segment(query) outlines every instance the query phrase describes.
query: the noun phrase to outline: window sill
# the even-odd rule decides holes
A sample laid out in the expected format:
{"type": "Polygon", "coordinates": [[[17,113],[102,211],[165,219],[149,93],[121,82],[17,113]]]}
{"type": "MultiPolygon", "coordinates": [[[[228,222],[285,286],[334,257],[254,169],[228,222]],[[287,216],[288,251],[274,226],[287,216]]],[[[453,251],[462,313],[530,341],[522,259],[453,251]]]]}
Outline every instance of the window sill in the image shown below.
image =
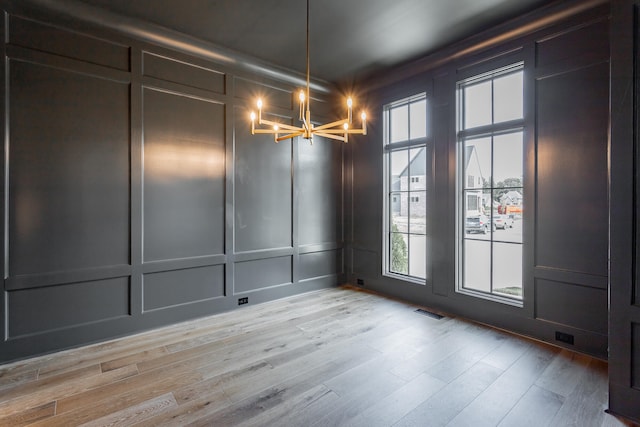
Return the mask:
{"type": "Polygon", "coordinates": [[[522,300],[500,296],[495,294],[491,294],[483,292],[457,288],[456,291],[457,293],[491,301],[520,308],[524,308],[524,301],[522,300]]]}
{"type": "Polygon", "coordinates": [[[396,280],[400,280],[406,282],[419,285],[426,286],[426,279],[423,279],[405,275],[393,273],[394,272],[384,272],[383,275],[384,277],[388,277],[396,280]]]}

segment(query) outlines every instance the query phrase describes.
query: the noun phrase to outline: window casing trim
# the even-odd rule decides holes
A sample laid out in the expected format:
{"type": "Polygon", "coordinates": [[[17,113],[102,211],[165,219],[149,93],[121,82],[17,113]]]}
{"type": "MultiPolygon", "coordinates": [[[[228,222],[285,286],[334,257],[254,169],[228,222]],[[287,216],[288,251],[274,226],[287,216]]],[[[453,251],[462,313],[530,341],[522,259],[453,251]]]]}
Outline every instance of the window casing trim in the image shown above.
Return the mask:
{"type": "MultiPolygon", "coordinates": [[[[409,270],[406,275],[391,270],[391,231],[390,198],[393,193],[408,194],[414,191],[426,192],[428,188],[411,189],[411,185],[416,184],[412,182],[407,190],[392,191],[390,184],[390,164],[391,154],[395,152],[406,151],[413,149],[422,149],[427,150],[430,141],[428,129],[426,129],[426,135],[411,139],[411,134],[408,139],[390,142],[390,111],[395,108],[422,101],[428,102],[426,91],[417,94],[384,104],[382,109],[383,115],[383,125],[384,131],[382,149],[383,163],[383,251],[382,276],[420,285],[426,285],[429,277],[423,278],[409,275],[409,270]]],[[[429,266],[425,266],[426,271],[424,276],[428,276],[429,266]]],[[[415,235],[408,230],[405,234],[408,236],[415,235]]],[[[407,197],[408,206],[412,204],[408,195],[407,197]]],[[[425,126],[428,120],[425,116],[425,126]]],[[[427,115],[429,110],[427,105],[427,115]]],[[[421,185],[425,181],[420,181],[421,185]]]]}

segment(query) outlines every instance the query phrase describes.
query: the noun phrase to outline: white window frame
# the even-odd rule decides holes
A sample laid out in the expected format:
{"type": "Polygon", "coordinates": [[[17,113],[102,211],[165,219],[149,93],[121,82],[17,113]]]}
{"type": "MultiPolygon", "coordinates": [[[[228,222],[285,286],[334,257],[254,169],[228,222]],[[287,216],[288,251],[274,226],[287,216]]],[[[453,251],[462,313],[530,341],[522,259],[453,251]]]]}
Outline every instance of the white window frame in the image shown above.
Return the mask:
{"type": "MultiPolygon", "coordinates": [[[[425,278],[418,277],[391,271],[391,240],[390,236],[391,232],[390,199],[391,190],[390,185],[390,163],[391,153],[396,151],[423,148],[426,150],[428,146],[428,129],[426,129],[427,136],[419,138],[411,139],[398,143],[390,143],[389,132],[390,127],[389,118],[389,112],[392,108],[421,101],[427,102],[427,112],[428,110],[428,99],[425,92],[415,95],[385,104],[383,110],[383,124],[384,128],[383,149],[383,212],[383,257],[382,274],[385,276],[422,285],[426,284],[429,278],[429,265],[425,266],[425,278]]],[[[407,202],[409,206],[413,203],[408,196],[407,202]]],[[[410,258],[410,244],[407,250],[410,258]]],[[[415,191],[427,191],[426,187],[425,189],[415,191]]],[[[399,203],[403,203],[401,197],[399,203]]],[[[427,196],[426,203],[430,197],[427,196]]]]}
{"type": "MultiPolygon", "coordinates": [[[[468,85],[490,80],[519,71],[524,72],[524,63],[520,61],[507,66],[498,68],[457,82],[457,95],[456,112],[457,116],[456,139],[456,241],[455,249],[456,257],[456,263],[455,292],[522,308],[524,304],[524,283],[522,283],[522,298],[510,297],[463,287],[463,272],[464,266],[463,241],[465,237],[464,223],[466,214],[465,204],[467,203],[467,196],[464,191],[464,179],[465,181],[463,162],[464,151],[463,147],[466,141],[483,137],[489,137],[518,132],[522,132],[524,139],[525,124],[524,111],[522,118],[505,122],[495,123],[464,129],[464,121],[463,88],[468,85]]],[[[523,93],[523,103],[527,102],[523,93]]],[[[524,266],[524,256],[522,261],[524,266]]],[[[494,279],[491,277],[492,284],[494,279]]],[[[524,242],[520,243],[524,246],[524,242]]]]}

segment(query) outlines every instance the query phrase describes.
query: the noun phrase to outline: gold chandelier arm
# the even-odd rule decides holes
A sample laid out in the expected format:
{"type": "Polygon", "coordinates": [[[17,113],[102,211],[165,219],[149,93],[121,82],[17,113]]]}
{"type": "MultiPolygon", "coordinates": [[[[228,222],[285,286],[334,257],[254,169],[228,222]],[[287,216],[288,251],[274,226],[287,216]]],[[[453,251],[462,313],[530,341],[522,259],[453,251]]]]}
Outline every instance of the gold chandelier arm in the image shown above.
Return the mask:
{"type": "Polygon", "coordinates": [[[346,123],[348,123],[348,119],[344,119],[340,120],[325,124],[314,128],[315,131],[322,130],[324,130],[340,126],[342,126],[346,123]]]}
{"type": "Polygon", "coordinates": [[[318,134],[322,133],[331,134],[364,134],[364,129],[350,129],[346,130],[342,129],[326,129],[319,132],[313,132],[318,134]]]}
{"type": "Polygon", "coordinates": [[[342,135],[336,134],[332,134],[321,132],[315,133],[317,136],[331,139],[336,140],[343,142],[347,142],[347,140],[344,135],[344,133],[340,134],[342,135]]]}
{"type": "Polygon", "coordinates": [[[296,132],[289,134],[285,135],[275,138],[275,141],[278,142],[289,139],[299,136],[303,135],[304,132],[300,131],[301,132],[296,132]]]}
{"type": "Polygon", "coordinates": [[[253,129],[252,132],[252,134],[275,134],[276,132],[272,129],[253,129]]]}
{"type": "MultiPolygon", "coordinates": [[[[262,119],[259,123],[260,125],[273,126],[278,126],[279,129],[291,131],[304,131],[304,128],[303,128],[296,126],[280,123],[262,119]]],[[[272,133],[277,133],[274,131],[272,131],[272,133]]]]}

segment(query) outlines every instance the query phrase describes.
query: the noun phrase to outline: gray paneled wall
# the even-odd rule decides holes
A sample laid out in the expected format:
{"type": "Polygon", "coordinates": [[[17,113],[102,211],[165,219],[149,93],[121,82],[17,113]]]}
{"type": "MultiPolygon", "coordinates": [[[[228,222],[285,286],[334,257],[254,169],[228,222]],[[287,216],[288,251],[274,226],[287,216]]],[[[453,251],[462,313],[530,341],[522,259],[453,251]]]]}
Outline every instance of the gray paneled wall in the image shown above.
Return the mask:
{"type": "MultiPolygon", "coordinates": [[[[268,110],[280,120],[293,121],[293,88],[290,84],[150,45],[78,22],[63,30],[56,17],[44,11],[33,12],[10,3],[3,47],[6,56],[4,98],[6,135],[4,196],[4,290],[0,303],[3,338],[0,344],[0,362],[73,346],[235,308],[240,293],[254,303],[342,283],[342,145],[318,138],[311,147],[306,141],[291,140],[275,144],[269,136],[250,136],[247,110],[259,94],[268,101],[268,110]]],[[[314,112],[321,114],[327,109],[320,98],[314,112]]]]}
{"type": "Polygon", "coordinates": [[[607,344],[609,223],[608,219],[609,33],[609,4],[604,1],[578,13],[567,13],[578,1],[557,4],[417,61],[374,77],[369,83],[378,88],[369,95],[376,106],[366,143],[349,146],[345,164],[353,181],[347,190],[347,271],[350,282],[360,279],[366,287],[558,344],[556,331],[573,335],[575,340],[572,348],[607,358],[607,344]],[[456,252],[456,81],[520,61],[524,61],[525,97],[525,140],[524,145],[525,193],[523,277],[524,299],[522,308],[457,293],[455,284],[456,252]],[[383,150],[382,105],[423,92],[427,93],[430,149],[426,164],[433,167],[428,179],[432,187],[429,246],[425,258],[430,272],[424,285],[382,275],[383,246],[383,150]]]}

